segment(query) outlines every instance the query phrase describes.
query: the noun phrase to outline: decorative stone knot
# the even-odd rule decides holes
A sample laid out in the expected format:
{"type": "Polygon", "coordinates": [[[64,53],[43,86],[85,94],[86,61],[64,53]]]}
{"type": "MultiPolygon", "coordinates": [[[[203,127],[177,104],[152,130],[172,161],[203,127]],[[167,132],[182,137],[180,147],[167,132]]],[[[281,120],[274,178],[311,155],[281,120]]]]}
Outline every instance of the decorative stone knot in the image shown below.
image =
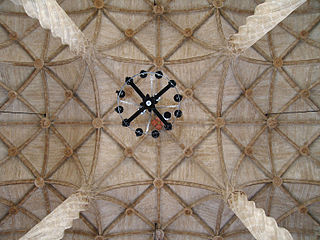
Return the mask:
{"type": "Polygon", "coordinates": [[[283,182],[282,178],[278,176],[274,176],[273,180],[273,184],[274,186],[279,187],[281,186],[283,182]]]}
{"type": "Polygon", "coordinates": [[[45,184],[44,179],[40,177],[39,177],[35,179],[34,184],[35,186],[39,188],[43,188],[45,184]]]}
{"type": "Polygon", "coordinates": [[[98,129],[103,127],[103,120],[100,118],[95,118],[94,120],[93,118],[92,124],[94,128],[98,129]]]}
{"type": "Polygon", "coordinates": [[[310,151],[308,147],[309,146],[304,146],[300,148],[299,151],[301,155],[306,156],[310,155],[310,151]]]}
{"type": "Polygon", "coordinates": [[[164,233],[162,229],[156,229],[155,232],[154,236],[154,240],[163,240],[164,238],[164,233]]]}
{"type": "Polygon", "coordinates": [[[16,206],[12,206],[9,210],[9,214],[12,215],[14,215],[18,213],[18,208],[16,206]]]}
{"type": "Polygon", "coordinates": [[[267,126],[270,128],[268,129],[273,129],[277,127],[278,125],[278,121],[274,118],[271,117],[267,119],[267,126]]]}
{"type": "Polygon", "coordinates": [[[18,94],[14,91],[9,91],[8,94],[8,98],[12,100],[16,98],[18,94]]]}
{"type": "Polygon", "coordinates": [[[128,147],[128,149],[127,147],[124,151],[124,155],[129,158],[131,158],[133,155],[133,150],[132,149],[128,147]]]}
{"type": "Polygon", "coordinates": [[[215,123],[216,127],[220,128],[224,126],[225,124],[225,119],[221,117],[219,117],[215,119],[215,123]]]}
{"type": "Polygon", "coordinates": [[[131,208],[127,208],[125,212],[127,216],[128,215],[129,216],[133,214],[134,210],[131,208]]]}
{"type": "Polygon", "coordinates": [[[305,90],[301,90],[300,95],[302,98],[306,98],[310,97],[310,91],[307,89],[303,89],[305,90]]]}
{"type": "Polygon", "coordinates": [[[41,69],[44,65],[44,63],[42,59],[36,59],[34,62],[34,67],[38,69],[41,69]]]}
{"type": "Polygon", "coordinates": [[[11,32],[9,35],[10,40],[13,40],[14,41],[18,39],[18,36],[16,32],[11,32]]]}
{"type": "Polygon", "coordinates": [[[306,214],[308,211],[307,207],[303,206],[300,206],[299,208],[299,212],[302,214],[306,214]]]}
{"type": "Polygon", "coordinates": [[[47,118],[42,118],[40,121],[40,126],[43,128],[49,128],[51,125],[51,121],[47,118]]]}
{"type": "Polygon", "coordinates": [[[164,181],[162,179],[156,178],[155,180],[154,178],[153,184],[155,188],[159,189],[163,187],[164,185],[164,181]]]}
{"type": "Polygon", "coordinates": [[[64,153],[65,157],[71,157],[73,154],[73,149],[68,147],[66,149],[65,147],[64,153]]]}
{"type": "Polygon", "coordinates": [[[186,97],[191,98],[193,95],[193,90],[191,89],[185,89],[184,94],[186,97]]]}
{"type": "Polygon", "coordinates": [[[185,30],[184,28],[183,35],[186,37],[191,37],[193,34],[193,32],[191,28],[186,28],[185,30]]]}
{"type": "Polygon", "coordinates": [[[191,208],[185,208],[184,210],[184,214],[188,216],[189,216],[193,214],[193,212],[191,208]]]}
{"type": "Polygon", "coordinates": [[[95,237],[95,240],[104,240],[104,237],[99,235],[95,237]]]}
{"type": "Polygon", "coordinates": [[[8,156],[13,157],[17,155],[18,155],[18,149],[15,147],[10,147],[8,150],[8,156]]]}
{"type": "Polygon", "coordinates": [[[223,6],[223,0],[213,0],[212,3],[212,5],[216,8],[222,8],[223,6]]]}
{"type": "Polygon", "coordinates": [[[134,35],[134,31],[131,29],[126,29],[125,31],[125,35],[129,38],[133,37],[134,35]]]}
{"type": "Polygon", "coordinates": [[[163,66],[164,65],[164,61],[162,57],[158,57],[154,58],[154,65],[159,68],[163,66]]]}
{"type": "Polygon", "coordinates": [[[94,0],[94,4],[95,8],[100,9],[102,9],[104,6],[104,1],[102,0],[94,0]]]}
{"type": "Polygon", "coordinates": [[[214,240],[223,240],[223,237],[219,236],[214,236],[214,237],[210,239],[214,240]]]}
{"type": "Polygon", "coordinates": [[[309,34],[310,33],[304,30],[302,31],[301,31],[299,35],[300,39],[304,40],[308,38],[309,34]]]}
{"type": "Polygon", "coordinates": [[[253,90],[251,89],[247,89],[245,92],[245,96],[247,97],[251,97],[253,92],[253,90]]]}
{"type": "Polygon", "coordinates": [[[153,10],[154,14],[158,15],[162,15],[164,12],[164,7],[160,5],[155,5],[153,8],[153,10]]]}
{"type": "Polygon", "coordinates": [[[283,66],[283,60],[280,58],[275,58],[273,62],[273,65],[277,68],[279,68],[283,66]]]}
{"type": "Polygon", "coordinates": [[[189,157],[188,158],[192,156],[193,155],[193,151],[192,148],[186,148],[184,151],[184,153],[185,157],[189,157]]]}
{"type": "Polygon", "coordinates": [[[67,99],[71,99],[73,96],[73,92],[71,90],[67,90],[66,92],[65,90],[65,98],[67,99]]]}
{"type": "Polygon", "coordinates": [[[244,149],[244,153],[248,156],[251,156],[253,154],[253,150],[252,147],[249,146],[244,149]]]}

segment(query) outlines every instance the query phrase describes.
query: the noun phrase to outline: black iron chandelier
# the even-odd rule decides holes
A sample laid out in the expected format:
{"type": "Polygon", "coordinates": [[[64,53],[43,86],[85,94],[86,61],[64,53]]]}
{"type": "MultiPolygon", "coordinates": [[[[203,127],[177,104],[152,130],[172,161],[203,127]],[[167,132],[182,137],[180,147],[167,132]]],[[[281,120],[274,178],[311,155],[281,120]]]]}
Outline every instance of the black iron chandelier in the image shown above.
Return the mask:
{"type": "Polygon", "coordinates": [[[174,80],[171,80],[160,71],[154,72],[149,72],[142,70],[141,72],[131,77],[125,77],[125,83],[120,90],[116,91],[117,95],[117,106],[114,110],[120,115],[122,122],[122,126],[127,127],[135,132],[137,137],[150,134],[154,138],[159,138],[161,130],[171,131],[172,129],[174,121],[182,116],[182,112],[180,109],[181,102],[183,97],[179,93],[174,80]],[[139,96],[132,96],[130,88],[139,96]],[[135,84],[141,81],[141,89],[135,84]],[[162,89],[157,92],[155,91],[158,89],[162,89]],[[143,93],[144,90],[147,94],[143,93]]]}

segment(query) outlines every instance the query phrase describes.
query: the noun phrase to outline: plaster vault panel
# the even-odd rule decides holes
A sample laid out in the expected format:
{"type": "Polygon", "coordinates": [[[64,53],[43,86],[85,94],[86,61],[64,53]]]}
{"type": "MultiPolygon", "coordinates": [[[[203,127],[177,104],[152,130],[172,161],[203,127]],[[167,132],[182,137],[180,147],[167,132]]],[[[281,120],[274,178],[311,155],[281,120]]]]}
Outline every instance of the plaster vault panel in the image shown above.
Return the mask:
{"type": "Polygon", "coordinates": [[[74,55],[47,31],[41,28],[37,20],[29,18],[24,11],[7,0],[1,0],[0,5],[0,65],[1,69],[0,90],[0,217],[0,239],[17,239],[43,218],[87,181],[92,180],[97,195],[91,205],[65,234],[64,239],[93,239],[100,235],[107,239],[136,240],[151,239],[155,222],[163,229],[167,239],[210,239],[218,235],[226,239],[254,239],[225,203],[222,192],[229,186],[242,190],[282,226],[287,228],[295,239],[315,239],[320,226],[320,116],[318,111],[320,104],[320,28],[320,4],[318,0],[308,1],[236,60],[225,56],[221,50],[227,40],[262,1],[256,0],[226,0],[219,6],[219,1],[203,0],[179,0],[157,1],[158,6],[154,11],[154,2],[147,0],[106,0],[102,6],[89,0],[58,1],[74,21],[95,44],[100,62],[91,71],[81,58],[74,55]],[[142,70],[161,70],[170,78],[175,80],[184,97],[181,106],[184,116],[176,122],[171,132],[163,132],[158,140],[148,136],[138,138],[122,125],[114,110],[116,103],[116,91],[124,82],[125,77],[134,75],[142,70]],[[7,112],[28,112],[37,114],[15,114],[7,112]]]}

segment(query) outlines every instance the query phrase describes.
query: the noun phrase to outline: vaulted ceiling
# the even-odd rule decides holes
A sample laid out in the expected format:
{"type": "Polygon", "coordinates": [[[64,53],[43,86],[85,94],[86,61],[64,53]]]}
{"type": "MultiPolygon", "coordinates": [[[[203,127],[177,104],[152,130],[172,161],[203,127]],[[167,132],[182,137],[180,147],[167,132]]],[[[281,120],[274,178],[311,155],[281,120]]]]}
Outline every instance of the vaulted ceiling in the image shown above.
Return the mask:
{"type": "MultiPolygon", "coordinates": [[[[16,6],[8,0],[0,0],[0,235],[0,239],[18,239],[68,197],[86,183],[92,181],[96,195],[89,207],[66,233],[63,239],[110,239],[133,240],[152,239],[155,223],[162,228],[167,240],[192,239],[237,239],[254,239],[228,207],[222,193],[231,186],[243,192],[270,216],[276,219],[279,225],[288,229],[295,239],[315,239],[320,230],[320,6],[319,0],[309,0],[252,47],[236,58],[224,54],[223,47],[231,34],[237,31],[261,0],[163,0],[154,2],[149,0],[62,0],[58,1],[72,19],[95,45],[99,62],[91,70],[80,57],[72,55],[67,47],[40,26],[38,21],[27,16],[22,8],[16,6]],[[124,83],[125,77],[139,73],[142,69],[150,71],[160,70],[171,79],[175,80],[183,98],[181,106],[184,115],[175,122],[172,131],[161,131],[160,137],[155,139],[148,135],[140,137],[121,125],[121,120],[114,109],[117,105],[117,92],[124,83]]],[[[137,101],[136,93],[128,91],[124,100],[130,102],[137,101]]],[[[144,81],[140,80],[137,85],[144,87],[144,81]]]]}

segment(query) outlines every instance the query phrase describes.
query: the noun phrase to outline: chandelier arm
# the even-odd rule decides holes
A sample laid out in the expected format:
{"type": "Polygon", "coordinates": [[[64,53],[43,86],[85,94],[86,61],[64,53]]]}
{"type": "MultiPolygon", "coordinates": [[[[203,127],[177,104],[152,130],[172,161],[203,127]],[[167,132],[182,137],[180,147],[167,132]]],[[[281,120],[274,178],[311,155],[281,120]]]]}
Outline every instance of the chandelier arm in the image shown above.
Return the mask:
{"type": "Polygon", "coordinates": [[[156,94],[154,98],[155,98],[156,101],[159,97],[160,97],[172,87],[170,83],[168,83],[168,85],[164,87],[164,88],[160,90],[160,92],[156,94]]]}
{"type": "Polygon", "coordinates": [[[152,110],[158,117],[165,126],[168,126],[169,124],[164,118],[159,111],[155,108],[152,109],[152,110]]]}
{"type": "Polygon", "coordinates": [[[145,96],[136,84],[132,81],[129,83],[127,84],[130,85],[142,99],[144,101],[146,97],[145,96]]]}
{"type": "Polygon", "coordinates": [[[146,108],[144,106],[140,108],[139,109],[139,110],[134,113],[129,119],[124,119],[127,121],[124,121],[130,125],[130,123],[142,113],[146,108]]]}

